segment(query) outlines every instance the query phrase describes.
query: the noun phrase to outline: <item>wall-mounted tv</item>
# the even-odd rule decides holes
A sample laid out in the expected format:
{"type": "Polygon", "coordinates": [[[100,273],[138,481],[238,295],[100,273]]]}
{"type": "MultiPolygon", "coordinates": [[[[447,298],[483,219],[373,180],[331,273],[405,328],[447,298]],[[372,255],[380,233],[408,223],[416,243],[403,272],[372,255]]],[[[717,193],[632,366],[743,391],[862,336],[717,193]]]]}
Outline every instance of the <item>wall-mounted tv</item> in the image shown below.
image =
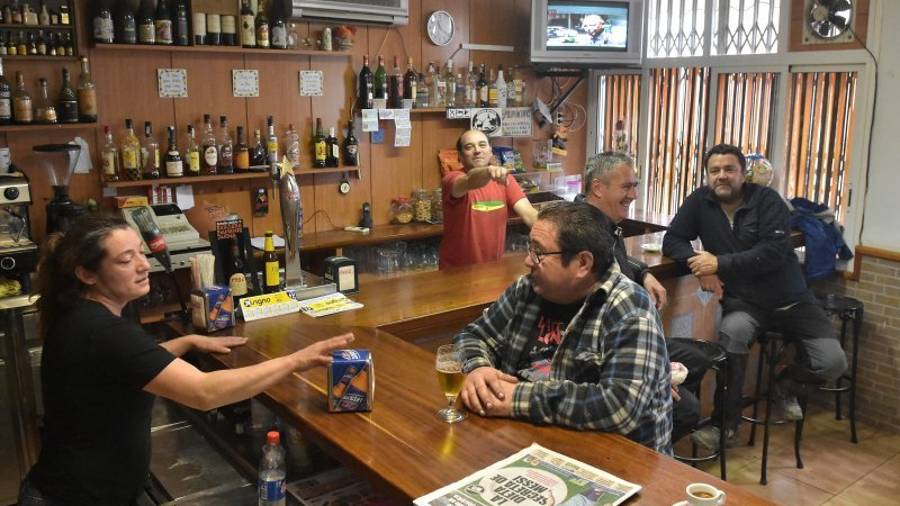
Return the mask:
{"type": "Polygon", "coordinates": [[[531,25],[531,60],[534,64],[553,66],[604,67],[640,65],[641,60],[642,34],[642,0],[532,0],[531,25]]]}

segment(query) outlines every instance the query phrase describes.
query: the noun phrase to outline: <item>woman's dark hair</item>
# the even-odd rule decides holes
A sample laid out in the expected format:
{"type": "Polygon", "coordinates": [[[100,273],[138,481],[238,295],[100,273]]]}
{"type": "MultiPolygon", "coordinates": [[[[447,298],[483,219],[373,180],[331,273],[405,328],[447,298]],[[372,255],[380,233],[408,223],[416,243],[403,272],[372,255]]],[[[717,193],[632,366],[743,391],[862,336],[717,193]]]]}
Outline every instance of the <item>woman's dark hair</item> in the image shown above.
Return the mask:
{"type": "Polygon", "coordinates": [[[78,301],[86,287],[75,275],[75,269],[79,266],[91,272],[96,272],[107,253],[104,247],[104,241],[114,230],[127,228],[128,224],[119,216],[104,214],[89,214],[80,217],[73,221],[65,232],[53,234],[46,239],[37,271],[37,288],[41,297],[37,303],[40,314],[40,332],[42,337],[46,337],[46,333],[54,320],[78,301]]]}
{"type": "Polygon", "coordinates": [[[746,159],[739,147],[732,145],[723,143],[714,146],[708,150],[704,156],[703,162],[704,168],[708,168],[708,162],[711,156],[716,155],[732,155],[736,157],[741,167],[741,172],[746,173],[747,166],[746,159]]]}
{"type": "Polygon", "coordinates": [[[612,236],[604,225],[608,218],[596,207],[587,203],[571,202],[556,202],[544,206],[539,213],[538,219],[549,221],[556,226],[558,233],[557,241],[562,252],[561,258],[563,265],[567,265],[580,251],[589,251],[593,256],[593,266],[592,270],[599,280],[600,275],[608,269],[613,259],[612,249],[614,244],[612,236]]]}

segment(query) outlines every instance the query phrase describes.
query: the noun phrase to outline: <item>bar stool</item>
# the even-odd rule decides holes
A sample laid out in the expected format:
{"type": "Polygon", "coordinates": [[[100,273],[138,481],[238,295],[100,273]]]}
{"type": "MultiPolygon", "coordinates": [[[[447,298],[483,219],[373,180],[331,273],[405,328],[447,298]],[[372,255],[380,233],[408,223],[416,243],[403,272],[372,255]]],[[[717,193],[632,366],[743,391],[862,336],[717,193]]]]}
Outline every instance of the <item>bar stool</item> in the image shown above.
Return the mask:
{"type": "Polygon", "coordinates": [[[841,330],[840,339],[842,348],[847,352],[846,340],[848,326],[851,321],[853,325],[852,348],[853,352],[850,372],[844,374],[836,380],[833,387],[820,387],[821,390],[835,393],[835,419],[842,420],[841,405],[841,393],[849,392],[848,412],[849,416],[851,433],[851,443],[858,443],[856,427],[856,382],[858,362],[858,350],[859,340],[864,314],[864,304],[859,299],[831,294],[819,298],[824,310],[830,315],[836,315],[841,321],[841,330]]]}
{"type": "MultiPolygon", "coordinates": [[[[697,339],[683,339],[687,343],[701,350],[709,359],[711,363],[709,369],[715,371],[716,389],[721,388],[727,394],[728,360],[725,351],[719,344],[697,339]]],[[[719,423],[719,450],[704,456],[697,456],[697,445],[692,440],[692,453],[690,457],[675,455],[675,459],[689,464],[695,467],[699,463],[706,462],[718,459],[720,466],[720,476],[723,481],[727,481],[726,450],[726,417],[721,415],[719,423]]],[[[720,403],[717,407],[717,411],[724,414],[724,408],[721,404],[727,395],[720,395],[720,403]]],[[[696,429],[712,422],[707,418],[698,422],[696,429]]],[[[701,396],[701,385],[698,384],[697,391],[693,392],[700,400],[701,396]]]]}
{"type": "MultiPolygon", "coordinates": [[[[775,368],[779,362],[786,347],[784,337],[781,333],[772,331],[765,331],[757,338],[760,348],[754,396],[749,400],[753,407],[752,416],[742,416],[743,420],[751,424],[750,438],[748,442],[749,446],[755,446],[756,426],[763,425],[763,443],[760,484],[767,485],[767,463],[769,443],[769,429],[771,424],[782,425],[790,422],[785,421],[771,422],[770,417],[772,406],[772,395],[775,382],[775,368]],[[765,400],[766,408],[764,419],[759,417],[758,406],[759,402],[765,400]],[[766,386],[765,393],[762,392],[763,368],[766,363],[769,367],[765,382],[766,386]]],[[[804,466],[800,454],[800,442],[802,438],[803,419],[795,421],[794,444],[794,449],[796,461],[796,467],[801,470],[804,466]]],[[[807,398],[800,396],[798,401],[804,413],[806,412],[807,398]]]]}

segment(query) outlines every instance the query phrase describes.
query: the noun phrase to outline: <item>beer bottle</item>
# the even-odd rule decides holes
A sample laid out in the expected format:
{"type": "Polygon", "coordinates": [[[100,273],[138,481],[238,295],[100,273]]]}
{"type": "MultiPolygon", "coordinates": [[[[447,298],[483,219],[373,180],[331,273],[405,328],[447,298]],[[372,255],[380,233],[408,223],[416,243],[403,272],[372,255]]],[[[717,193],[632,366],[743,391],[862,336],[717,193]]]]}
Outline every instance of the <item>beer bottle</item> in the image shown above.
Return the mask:
{"type": "Polygon", "coordinates": [[[279,261],[274,249],[273,232],[270,230],[265,232],[264,250],[264,254],[263,258],[265,271],[264,280],[264,289],[265,293],[270,293],[280,291],[280,282],[279,261]]]}

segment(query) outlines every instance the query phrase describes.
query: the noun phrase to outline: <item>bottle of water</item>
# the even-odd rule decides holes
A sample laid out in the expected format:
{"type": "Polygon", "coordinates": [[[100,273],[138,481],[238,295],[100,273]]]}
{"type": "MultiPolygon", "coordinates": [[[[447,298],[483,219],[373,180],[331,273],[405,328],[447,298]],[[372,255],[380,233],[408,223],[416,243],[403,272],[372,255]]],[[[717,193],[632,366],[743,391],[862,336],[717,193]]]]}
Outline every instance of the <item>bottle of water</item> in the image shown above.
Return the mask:
{"type": "Polygon", "coordinates": [[[263,449],[259,468],[258,499],[258,506],[285,506],[285,482],[286,474],[284,450],[280,444],[280,434],[276,431],[269,431],[267,435],[267,442],[263,449]]]}

